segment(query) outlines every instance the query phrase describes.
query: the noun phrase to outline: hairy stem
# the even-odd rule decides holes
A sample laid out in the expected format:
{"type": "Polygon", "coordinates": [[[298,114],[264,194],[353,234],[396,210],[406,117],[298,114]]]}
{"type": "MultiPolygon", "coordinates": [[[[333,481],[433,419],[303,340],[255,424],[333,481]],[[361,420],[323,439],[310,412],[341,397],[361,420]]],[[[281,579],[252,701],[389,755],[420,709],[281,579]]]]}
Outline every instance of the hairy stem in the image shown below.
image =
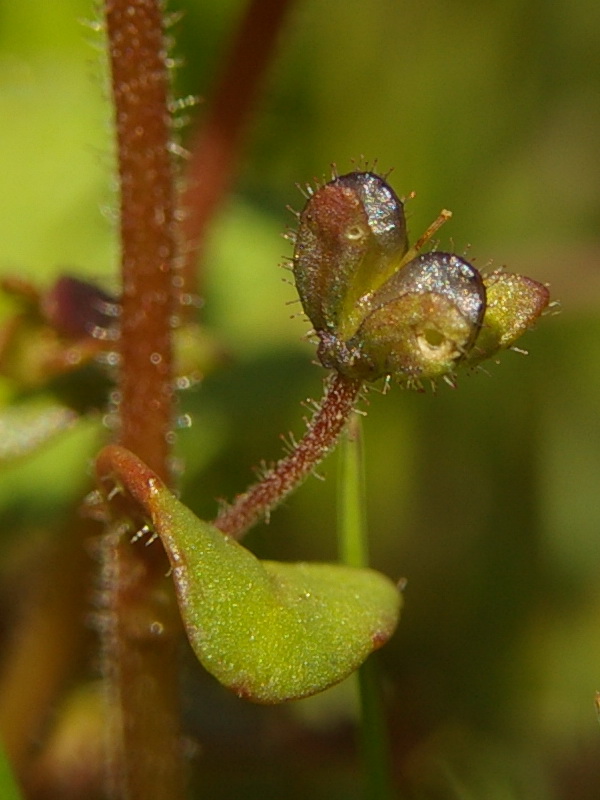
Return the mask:
{"type": "Polygon", "coordinates": [[[336,373],[329,379],[322,403],[311,422],[305,435],[288,456],[280,460],[262,479],[236,498],[234,502],[219,513],[214,523],[223,532],[239,540],[254,524],[264,518],[268,518],[270,511],[275,507],[301,483],[332,449],[344,429],[353,410],[362,385],[362,381],[350,379],[336,373]]]}
{"type": "Polygon", "coordinates": [[[181,239],[183,243],[183,293],[197,294],[197,263],[201,255],[207,226],[226,192],[234,171],[243,135],[256,104],[260,88],[274,52],[278,35],[293,0],[251,0],[247,6],[225,62],[226,67],[217,84],[208,115],[200,130],[188,145],[192,155],[187,166],[181,204],[184,213],[181,225],[181,239]]]}
{"type": "Polygon", "coordinates": [[[106,11],[117,135],[122,259],[122,294],[120,396],[121,443],[137,455],[164,480],[168,482],[169,433],[172,427],[171,331],[173,310],[172,265],[174,254],[174,187],[172,163],[168,148],[170,143],[170,121],[167,105],[169,87],[161,15],[161,3],[157,0],[107,0],[106,11]]]}
{"type": "MultiPolygon", "coordinates": [[[[172,268],[175,255],[174,214],[174,181],[170,153],[169,85],[161,0],[106,0],[105,8],[115,114],[120,198],[122,265],[122,304],[119,381],[120,443],[141,458],[160,477],[169,483],[169,447],[173,410],[171,335],[173,312],[172,268]]],[[[104,578],[109,615],[104,646],[112,712],[110,736],[109,795],[113,798],[137,800],[180,800],[184,795],[183,764],[180,756],[177,645],[180,626],[165,553],[158,542],[149,547],[131,543],[117,517],[110,524],[105,539],[106,554],[104,578]]]]}

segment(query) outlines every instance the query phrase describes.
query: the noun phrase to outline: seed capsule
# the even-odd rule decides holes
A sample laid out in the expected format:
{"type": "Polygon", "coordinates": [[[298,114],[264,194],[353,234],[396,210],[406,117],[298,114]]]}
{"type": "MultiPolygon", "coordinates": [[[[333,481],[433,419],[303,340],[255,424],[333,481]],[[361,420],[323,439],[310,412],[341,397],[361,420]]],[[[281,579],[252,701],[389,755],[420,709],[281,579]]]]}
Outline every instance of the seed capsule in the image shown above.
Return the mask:
{"type": "Polygon", "coordinates": [[[319,188],[309,200],[300,216],[293,261],[294,277],[303,307],[316,331],[344,338],[354,332],[358,326],[361,298],[382,283],[389,276],[408,248],[403,204],[381,177],[369,172],[354,172],[337,178],[319,188]]]}
{"type": "Polygon", "coordinates": [[[373,309],[367,316],[354,337],[348,343],[355,356],[351,369],[365,379],[372,380],[388,374],[398,379],[434,378],[452,372],[457,364],[470,350],[480,330],[486,306],[486,292],[481,276],[467,261],[453,254],[441,252],[431,252],[419,256],[395,273],[371,298],[370,305],[373,309]]]}
{"type": "Polygon", "coordinates": [[[300,217],[293,262],[294,276],[301,301],[319,339],[318,355],[324,366],[335,369],[349,376],[373,380],[390,373],[398,379],[433,376],[452,368],[472,343],[479,329],[485,305],[485,290],[478,273],[465,261],[451,254],[439,253],[419,256],[407,265],[402,265],[408,246],[403,204],[382,178],[370,172],[354,172],[337,178],[318,189],[307,203],[300,217]]]}
{"type": "Polygon", "coordinates": [[[497,271],[486,277],[485,282],[487,297],[486,311],[481,332],[468,357],[468,364],[475,364],[496,354],[498,351],[512,347],[515,341],[532,327],[550,303],[550,295],[548,287],[528,277],[501,271],[497,271]]]}
{"type": "Polygon", "coordinates": [[[548,288],[526,277],[496,272],[484,279],[470,263],[455,254],[435,251],[417,256],[417,252],[450,213],[445,211],[409,252],[403,204],[382,178],[370,172],[354,172],[336,178],[318,189],[309,199],[300,216],[292,267],[301,302],[319,340],[318,356],[322,364],[351,378],[373,381],[385,376],[408,383],[453,373],[460,362],[473,365],[513,343],[539,316],[549,303],[548,288]]]}

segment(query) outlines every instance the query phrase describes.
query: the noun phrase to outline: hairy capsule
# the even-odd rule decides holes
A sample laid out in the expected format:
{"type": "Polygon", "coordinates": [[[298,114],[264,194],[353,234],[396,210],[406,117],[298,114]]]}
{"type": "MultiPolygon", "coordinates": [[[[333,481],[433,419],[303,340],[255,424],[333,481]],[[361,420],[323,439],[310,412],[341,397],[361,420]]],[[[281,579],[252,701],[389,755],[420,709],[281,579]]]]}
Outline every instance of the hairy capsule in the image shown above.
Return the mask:
{"type": "Polygon", "coordinates": [[[433,251],[419,256],[397,271],[370,299],[369,305],[372,309],[348,344],[355,353],[352,368],[362,379],[373,380],[384,375],[413,379],[437,377],[452,372],[455,366],[470,350],[481,328],[486,306],[486,291],[481,276],[469,263],[454,254],[433,251]]]}
{"type": "Polygon", "coordinates": [[[317,190],[308,201],[300,217],[293,263],[295,280],[302,304],[319,339],[318,355],[323,365],[351,377],[373,380],[388,374],[398,379],[433,377],[448,371],[467,351],[479,331],[485,308],[485,289],[479,273],[464,260],[449,253],[434,253],[418,256],[407,263],[408,243],[403,203],[383,179],[371,172],[354,172],[334,179],[317,190]]]}
{"type": "Polygon", "coordinates": [[[369,172],[355,172],[337,178],[319,188],[309,200],[300,216],[293,260],[293,273],[303,307],[316,331],[344,338],[354,333],[360,313],[356,313],[365,297],[388,277],[407,251],[408,245],[403,204],[381,177],[369,172]]]}
{"type": "Polygon", "coordinates": [[[497,271],[486,277],[485,281],[487,296],[486,310],[483,327],[468,357],[468,363],[475,364],[492,356],[500,350],[512,347],[514,342],[532,326],[550,304],[550,294],[547,287],[532,279],[521,275],[497,271]]]}
{"type": "MultiPolygon", "coordinates": [[[[469,262],[452,253],[434,251],[418,255],[418,249],[438,226],[437,222],[409,251],[403,204],[386,182],[373,172],[353,172],[328,181],[311,195],[300,215],[293,259],[293,271],[301,302],[319,340],[318,356],[322,364],[351,378],[373,381],[386,375],[407,383],[450,374],[462,362],[472,365],[509,346],[536,320],[549,303],[548,288],[526,277],[495,272],[485,280],[469,262]]],[[[443,212],[439,219],[445,220],[450,212],[443,212]]]]}

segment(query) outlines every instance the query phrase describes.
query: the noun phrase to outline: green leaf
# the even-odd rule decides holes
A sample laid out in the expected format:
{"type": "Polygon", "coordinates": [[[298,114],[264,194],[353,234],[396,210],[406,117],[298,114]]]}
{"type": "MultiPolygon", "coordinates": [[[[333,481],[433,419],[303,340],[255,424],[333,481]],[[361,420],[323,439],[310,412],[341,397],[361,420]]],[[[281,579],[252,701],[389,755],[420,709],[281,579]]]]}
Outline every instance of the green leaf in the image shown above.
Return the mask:
{"type": "Polygon", "coordinates": [[[338,682],[357,669],[367,656],[390,638],[398,622],[401,598],[395,583],[375,571],[336,565],[262,561],[209,523],[200,520],[168,491],[155,475],[128,451],[113,446],[102,451],[97,462],[101,480],[116,479],[142,506],[163,543],[171,561],[180,610],[190,641],[199,660],[212,675],[240,696],[261,703],[275,703],[315,694],[338,682]]]}

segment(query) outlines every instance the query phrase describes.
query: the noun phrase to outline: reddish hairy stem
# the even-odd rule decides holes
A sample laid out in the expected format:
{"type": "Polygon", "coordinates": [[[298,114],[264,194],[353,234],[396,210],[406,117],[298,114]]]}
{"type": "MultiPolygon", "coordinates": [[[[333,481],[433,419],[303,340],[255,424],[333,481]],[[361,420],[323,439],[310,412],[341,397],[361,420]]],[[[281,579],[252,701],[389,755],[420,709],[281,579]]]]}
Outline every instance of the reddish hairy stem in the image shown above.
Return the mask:
{"type": "Polygon", "coordinates": [[[216,527],[238,540],[255,524],[264,517],[301,483],[332,449],[344,429],[353,410],[363,383],[336,373],[330,379],[321,405],[311,422],[305,435],[288,456],[280,460],[265,476],[262,480],[237,497],[233,503],[222,510],[214,521],[216,527]]]}
{"type": "Polygon", "coordinates": [[[183,243],[183,293],[197,294],[196,267],[202,248],[207,226],[226,192],[233,174],[243,134],[256,103],[262,81],[274,52],[278,34],[293,0],[251,0],[246,9],[229,54],[225,61],[226,67],[216,87],[209,113],[200,130],[188,145],[192,155],[187,167],[185,185],[181,200],[184,215],[181,225],[181,239],[183,243]]]}
{"type": "Polygon", "coordinates": [[[161,3],[156,0],[107,0],[106,11],[117,135],[122,259],[121,371],[119,384],[121,397],[121,443],[137,455],[164,480],[168,482],[169,433],[172,427],[171,329],[173,312],[172,265],[174,254],[174,182],[170,152],[170,120],[168,110],[169,83],[165,62],[165,44],[162,27],[161,3]]]}
{"type": "MultiPolygon", "coordinates": [[[[141,458],[161,478],[169,483],[169,441],[173,410],[171,335],[173,311],[172,267],[175,254],[174,217],[174,181],[170,153],[169,86],[161,0],[106,0],[105,6],[117,139],[118,167],[121,198],[122,300],[119,389],[120,397],[120,443],[141,458]]],[[[110,686],[111,713],[109,780],[109,797],[121,800],[181,800],[184,796],[184,770],[180,751],[177,646],[180,625],[166,556],[159,542],[150,547],[131,543],[115,511],[105,539],[106,552],[104,577],[109,612],[104,644],[106,670],[110,686]]]]}

